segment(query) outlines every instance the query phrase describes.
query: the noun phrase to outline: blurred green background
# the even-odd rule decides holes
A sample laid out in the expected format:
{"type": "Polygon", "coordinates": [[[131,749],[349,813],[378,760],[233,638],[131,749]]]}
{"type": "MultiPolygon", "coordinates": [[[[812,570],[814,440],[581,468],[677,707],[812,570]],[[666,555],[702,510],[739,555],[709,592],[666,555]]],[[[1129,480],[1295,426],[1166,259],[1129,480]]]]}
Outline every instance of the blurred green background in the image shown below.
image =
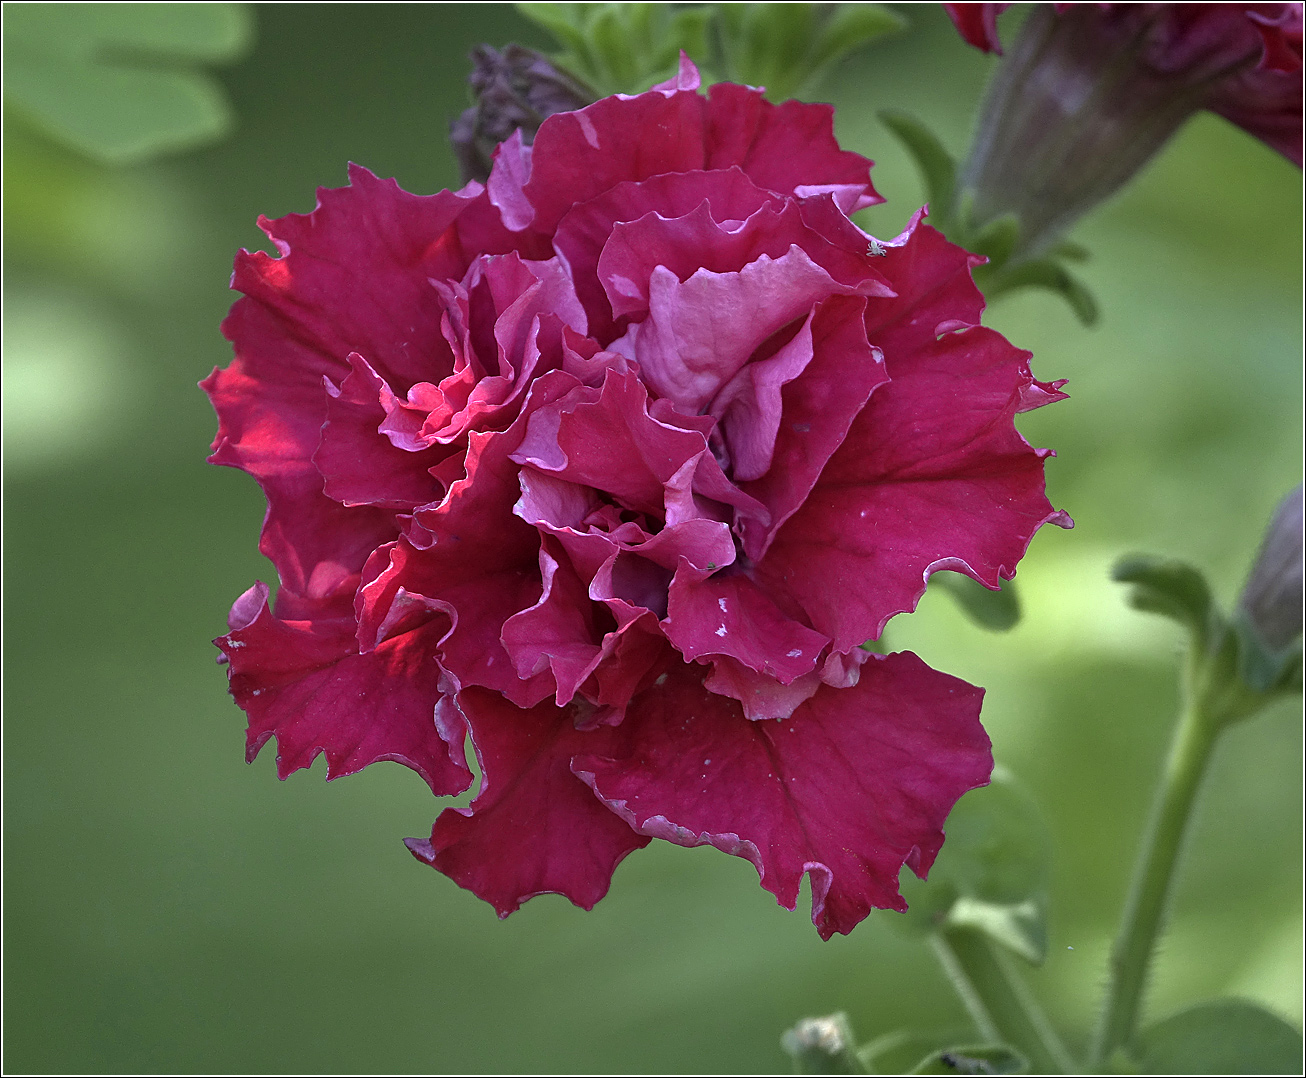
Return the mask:
{"type": "MultiPolygon", "coordinates": [[[[903,1027],[965,1027],[964,1015],[928,952],[876,913],[850,936],[822,944],[804,914],[780,911],[744,860],[658,843],[627,861],[593,913],[546,895],[500,924],[490,907],[411,859],[399,839],[427,833],[438,806],[415,774],[388,764],[328,787],[320,766],[278,784],[271,750],[244,765],[241,721],[211,647],[233,598],[269,570],[255,550],[263,503],[252,479],[202,463],[216,423],[195,382],[231,356],[216,327],[234,297],[225,288],[236,248],[266,246],[254,217],[311,210],[316,185],[339,186],[351,159],[422,194],[458,183],[446,124],[465,104],[466,53],[477,42],[551,44],[506,5],[257,5],[257,41],[242,61],[216,70],[237,117],[231,138],[143,165],[110,169],[57,148],[7,113],[5,142],[4,538],[5,542],[4,909],[5,1068],[17,1072],[220,1072],[769,1071],[786,1068],[778,1036],[799,1017],[846,1008],[862,1039],[903,1027]]],[[[1082,273],[1104,306],[1101,327],[1086,331],[1056,297],[1032,292],[1000,301],[988,321],[1033,353],[1041,378],[1069,377],[1070,400],[1021,419],[1027,437],[1060,453],[1047,469],[1052,500],[1077,518],[1075,531],[1040,533],[1018,575],[1027,616],[1012,634],[989,635],[961,619],[948,596],[933,594],[890,629],[893,644],[989,689],[984,714],[1000,760],[1022,777],[1047,811],[1056,840],[1051,960],[1031,978],[1077,1046],[1085,1039],[1146,805],[1174,711],[1177,627],[1128,610],[1106,569],[1124,551],[1168,552],[1205,566],[1230,602],[1276,501],[1301,477],[1301,173],[1240,131],[1206,114],[1188,126],[1136,183],[1075,233],[1095,254],[1082,273]]],[[[1220,749],[1193,831],[1148,1010],[1152,1017],[1215,994],[1245,995],[1301,1025],[1301,713],[1294,699],[1232,731],[1220,749]]],[[[825,87],[843,145],[871,156],[886,205],[867,211],[866,227],[892,236],[923,198],[915,170],[874,116],[887,106],[916,112],[960,153],[991,61],[962,44],[936,5],[903,5],[912,27],[841,66],[825,87]]]]}

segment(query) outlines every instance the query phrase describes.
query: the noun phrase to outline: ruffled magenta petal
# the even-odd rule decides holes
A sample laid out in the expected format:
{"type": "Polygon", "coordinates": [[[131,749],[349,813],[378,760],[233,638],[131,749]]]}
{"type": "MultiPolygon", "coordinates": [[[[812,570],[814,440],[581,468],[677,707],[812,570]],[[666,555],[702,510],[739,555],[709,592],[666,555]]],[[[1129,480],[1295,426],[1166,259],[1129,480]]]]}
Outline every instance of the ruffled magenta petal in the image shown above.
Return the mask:
{"type": "Polygon", "coordinates": [[[818,656],[829,642],[829,638],[784,615],[764,592],[743,575],[721,576],[700,580],[680,574],[670,585],[668,614],[663,626],[668,638],[688,661],[704,657],[727,656],[753,670],[787,684],[814,670],[818,656]]]}
{"type": "Polygon", "coordinates": [[[589,751],[604,752],[611,739],[610,727],[579,733],[570,710],[547,703],[522,711],[495,694],[474,689],[459,693],[458,706],[465,720],[483,772],[481,790],[468,809],[446,809],[436,821],[429,840],[406,840],[413,854],[489,903],[505,918],[529,898],[546,893],[560,893],[582,908],[590,909],[605,895],[618,862],[650,841],[601,804],[569,768],[573,755],[589,751]]]}
{"type": "Polygon", "coordinates": [[[391,390],[361,355],[354,353],[348,356],[352,370],[338,388],[327,382],[328,405],[320,444],[312,460],[323,479],[324,495],[347,506],[369,505],[406,511],[438,499],[445,492],[429,471],[451,453],[444,445],[415,451],[398,448],[380,430],[388,414],[381,401],[391,390]]]}
{"type": "Polygon", "coordinates": [[[702,671],[680,665],[669,671],[665,682],[635,699],[615,733],[612,752],[578,755],[571,766],[606,804],[640,833],[688,846],[708,844],[752,861],[767,889],[788,909],[795,906],[803,875],[811,874],[814,922],[823,938],[850,931],[873,908],[906,909],[898,889],[898,874],[904,863],[924,877],[942,843],[944,821],[958,796],[988,781],[992,766],[989,741],[978,720],[982,690],[931,669],[909,652],[870,660],[855,688],[837,690],[823,687],[782,722],[749,722],[735,701],[711,694],[702,685],[702,671]]]}
{"type": "Polygon", "coordinates": [[[473,778],[464,761],[462,730],[441,734],[435,723],[435,705],[440,696],[435,646],[445,626],[436,620],[386,642],[365,656],[355,653],[353,622],[340,618],[315,622],[277,620],[267,606],[267,586],[257,585],[235,604],[232,631],[216,641],[229,662],[230,691],[248,715],[247,758],[252,761],[270,737],[277,736],[279,778],[310,765],[319,753],[326,753],[329,779],[351,774],[381,759],[399,762],[419,773],[437,795],[457,794],[469,787],[473,778]]]}
{"type": "Polygon", "coordinates": [[[878,636],[892,615],[914,609],[933,570],[947,568],[965,572],[991,588],[1010,578],[1034,533],[1046,522],[1069,526],[1069,518],[1053,509],[1044,493],[1043,462],[1048,452],[1031,448],[1011,422],[1032,379],[1025,354],[992,331],[980,328],[943,336],[915,354],[901,376],[890,366],[891,381],[874,392],[801,508],[786,523],[753,573],[758,582],[792,597],[807,614],[813,627],[833,638],[835,650],[845,651],[878,636]]]}

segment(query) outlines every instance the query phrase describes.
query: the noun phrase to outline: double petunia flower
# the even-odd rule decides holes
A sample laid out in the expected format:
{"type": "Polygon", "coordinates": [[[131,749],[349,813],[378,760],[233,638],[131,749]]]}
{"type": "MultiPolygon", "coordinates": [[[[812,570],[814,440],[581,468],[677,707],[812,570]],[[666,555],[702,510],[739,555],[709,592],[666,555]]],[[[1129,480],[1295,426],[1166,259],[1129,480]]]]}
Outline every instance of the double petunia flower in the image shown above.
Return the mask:
{"type": "Polygon", "coordinates": [[[262,583],[236,600],[222,648],[234,697],[249,716],[248,757],[275,735],[282,778],[325,752],[331,778],[389,759],[418,771],[437,795],[459,794],[474,782],[464,749],[469,736],[483,775],[470,808],[446,809],[411,851],[507,914],[536,893],[559,892],[588,909],[605,894],[617,862],[655,837],[744,856],[788,909],[811,874],[814,922],[823,937],[850,930],[873,908],[905,908],[896,883],[903,864],[924,876],[943,842],[943,822],[958,796],[988,781],[993,759],[979,716],[982,691],[903,653],[880,657],[862,648],[897,613],[913,610],[934,570],[961,571],[991,587],[1010,577],[1038,527],[1069,522],[1044,497],[1044,457],[1015,431],[1013,415],[1063,396],[1031,375],[1027,355],[979,324],[983,300],[969,278],[975,259],[915,217],[902,235],[881,245],[847,216],[878,201],[865,158],[837,147],[828,105],[768,103],[758,90],[724,83],[699,94],[697,71],[685,60],[676,79],[637,96],[616,96],[545,119],[531,147],[515,135],[500,146],[487,184],[418,197],[355,167],[348,188],[321,191],[314,213],[261,222],[280,254],[240,253],[232,286],[244,293],[223,325],[237,358],[204,382],[221,420],[212,460],[250,472],[269,499],[261,546],[281,578],[274,604],[262,583]]]}

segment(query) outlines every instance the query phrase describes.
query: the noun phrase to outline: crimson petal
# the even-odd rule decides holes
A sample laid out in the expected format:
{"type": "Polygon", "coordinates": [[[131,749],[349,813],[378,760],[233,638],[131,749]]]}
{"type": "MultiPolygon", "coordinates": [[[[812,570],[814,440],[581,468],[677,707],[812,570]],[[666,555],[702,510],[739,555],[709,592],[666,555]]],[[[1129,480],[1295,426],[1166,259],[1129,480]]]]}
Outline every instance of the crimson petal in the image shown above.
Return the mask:
{"type": "Polygon", "coordinates": [[[848,932],[874,908],[906,909],[897,884],[904,863],[923,878],[943,841],[942,826],[953,804],[965,791],[986,784],[993,766],[989,741],[978,720],[982,690],[931,669],[909,652],[868,661],[856,686],[838,691],[823,686],[786,721],[749,722],[736,702],[710,693],[702,685],[702,670],[682,665],[671,668],[662,684],[638,696],[628,708],[625,722],[614,730],[614,752],[578,755],[571,766],[610,808],[641,833],[689,846],[708,844],[753,862],[764,885],[785,908],[794,909],[803,874],[812,876],[813,921],[822,937],[848,932]]]}
{"type": "MultiPolygon", "coordinates": [[[[616,865],[629,853],[648,844],[649,838],[637,833],[600,803],[570,769],[571,757],[583,751],[605,751],[612,737],[610,726],[583,733],[576,729],[573,709],[560,708],[548,702],[522,711],[493,693],[472,689],[459,693],[456,703],[469,731],[483,772],[482,788],[469,808],[445,810],[436,821],[429,840],[406,839],[412,853],[495,907],[500,917],[505,917],[530,898],[543,893],[560,893],[582,908],[590,909],[606,894],[616,865]]],[[[441,706],[447,716],[453,705],[446,700],[441,706]]]]}
{"type": "Polygon", "coordinates": [[[437,796],[465,791],[473,780],[463,757],[463,730],[437,731],[435,715],[440,672],[434,657],[436,644],[446,625],[438,618],[385,642],[364,656],[357,653],[352,620],[286,621],[275,618],[267,605],[267,585],[257,584],[233,605],[231,632],[215,641],[228,659],[231,694],[248,714],[247,757],[251,762],[271,736],[277,736],[279,778],[310,765],[319,753],[326,752],[329,779],[351,774],[381,759],[399,762],[420,774],[437,796]]]}

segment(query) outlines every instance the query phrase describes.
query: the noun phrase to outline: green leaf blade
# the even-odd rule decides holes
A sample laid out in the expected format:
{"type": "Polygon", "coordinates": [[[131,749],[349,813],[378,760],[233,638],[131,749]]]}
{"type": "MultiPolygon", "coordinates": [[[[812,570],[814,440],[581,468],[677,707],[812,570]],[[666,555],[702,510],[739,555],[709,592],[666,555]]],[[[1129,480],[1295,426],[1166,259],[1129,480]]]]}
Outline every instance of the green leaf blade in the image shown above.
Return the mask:
{"type": "Polygon", "coordinates": [[[1139,1034],[1132,1054],[1145,1074],[1301,1074],[1302,1060],[1302,1035],[1284,1020],[1261,1007],[1243,1000],[1227,999],[1199,1004],[1154,1024],[1139,1034]]]}
{"type": "Polygon", "coordinates": [[[30,4],[5,8],[5,100],[53,139],[87,156],[119,165],[213,141],[230,132],[234,118],[220,85],[195,65],[230,61],[245,51],[252,37],[252,22],[245,6],[235,4],[30,4]]]}

